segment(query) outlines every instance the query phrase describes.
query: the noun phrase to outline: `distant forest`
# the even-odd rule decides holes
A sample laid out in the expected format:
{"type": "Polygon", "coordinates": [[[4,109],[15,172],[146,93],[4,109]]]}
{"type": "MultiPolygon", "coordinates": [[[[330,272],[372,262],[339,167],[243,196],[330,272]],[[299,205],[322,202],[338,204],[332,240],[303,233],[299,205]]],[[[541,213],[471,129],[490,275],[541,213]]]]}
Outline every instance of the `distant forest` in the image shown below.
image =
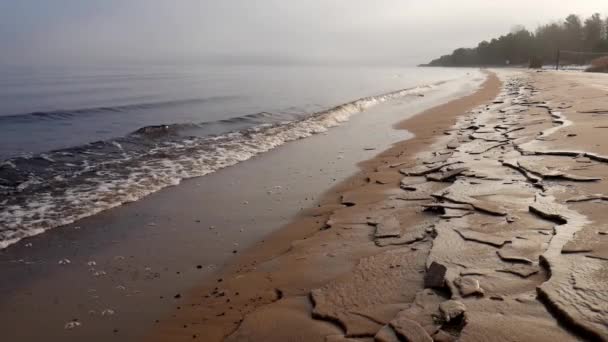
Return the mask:
{"type": "Polygon", "coordinates": [[[587,63],[595,57],[592,53],[608,53],[608,18],[604,19],[601,15],[596,13],[583,21],[579,16],[573,14],[560,21],[538,27],[535,32],[531,32],[522,26],[515,27],[510,33],[488,41],[481,41],[476,48],[458,48],[452,54],[443,56],[430,62],[429,66],[467,66],[502,65],[509,64],[514,65],[543,64],[554,64],[556,59],[557,51],[561,50],[562,59],[568,59],[571,64],[582,64],[587,63]],[[583,54],[576,54],[567,51],[585,52],[583,54]]]}

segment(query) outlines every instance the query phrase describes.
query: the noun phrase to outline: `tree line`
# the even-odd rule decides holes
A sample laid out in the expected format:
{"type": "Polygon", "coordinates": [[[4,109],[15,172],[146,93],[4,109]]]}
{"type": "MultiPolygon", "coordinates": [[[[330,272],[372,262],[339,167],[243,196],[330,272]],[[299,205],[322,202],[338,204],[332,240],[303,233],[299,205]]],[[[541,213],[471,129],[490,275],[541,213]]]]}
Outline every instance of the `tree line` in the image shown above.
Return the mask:
{"type": "Polygon", "coordinates": [[[538,64],[554,64],[558,50],[564,51],[561,55],[562,63],[569,62],[573,64],[582,64],[587,63],[594,58],[592,54],[574,54],[566,51],[573,51],[587,53],[608,53],[608,18],[604,19],[600,14],[596,13],[582,21],[580,16],[573,14],[562,20],[538,27],[535,32],[531,32],[522,26],[515,27],[510,33],[488,41],[482,41],[474,48],[461,48],[454,50],[452,54],[443,56],[432,61],[427,65],[434,66],[466,66],[503,65],[508,64],[519,65],[531,63],[538,64]]]}

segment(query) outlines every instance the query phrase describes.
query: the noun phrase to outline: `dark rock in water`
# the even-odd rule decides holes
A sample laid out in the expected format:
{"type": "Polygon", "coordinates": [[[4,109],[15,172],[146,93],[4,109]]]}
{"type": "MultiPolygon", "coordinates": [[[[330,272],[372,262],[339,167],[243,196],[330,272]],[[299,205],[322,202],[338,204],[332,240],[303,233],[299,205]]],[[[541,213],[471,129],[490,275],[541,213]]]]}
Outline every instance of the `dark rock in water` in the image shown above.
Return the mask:
{"type": "Polygon", "coordinates": [[[455,322],[460,322],[463,320],[466,310],[466,306],[462,302],[454,300],[449,300],[444,302],[439,305],[439,309],[442,315],[442,317],[446,323],[455,322]]]}
{"type": "Polygon", "coordinates": [[[447,271],[446,267],[436,262],[433,262],[428,269],[425,275],[424,282],[426,288],[433,288],[440,289],[445,286],[445,275],[447,271]]]}
{"type": "Polygon", "coordinates": [[[133,134],[142,135],[151,137],[162,136],[169,134],[171,130],[171,126],[167,125],[156,125],[152,126],[149,126],[143,127],[135,131],[133,134]]]}
{"type": "Polygon", "coordinates": [[[4,186],[8,187],[15,188],[20,184],[27,181],[28,177],[20,172],[16,169],[8,166],[2,165],[0,168],[0,186],[4,186]]]}

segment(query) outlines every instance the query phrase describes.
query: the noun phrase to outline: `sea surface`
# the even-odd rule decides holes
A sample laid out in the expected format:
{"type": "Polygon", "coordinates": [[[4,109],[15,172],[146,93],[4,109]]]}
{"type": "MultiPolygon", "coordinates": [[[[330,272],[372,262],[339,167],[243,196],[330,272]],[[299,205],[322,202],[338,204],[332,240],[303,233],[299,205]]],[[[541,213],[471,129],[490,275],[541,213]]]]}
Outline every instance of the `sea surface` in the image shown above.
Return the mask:
{"type": "Polygon", "coordinates": [[[181,180],[204,175],[238,163],[291,141],[326,132],[373,105],[397,98],[423,96],[427,92],[449,82],[457,82],[471,77],[472,69],[287,66],[189,66],[149,65],[145,66],[80,68],[0,68],[0,249],[25,238],[122,204],[134,201],[168,186],[179,184],[181,180]]]}

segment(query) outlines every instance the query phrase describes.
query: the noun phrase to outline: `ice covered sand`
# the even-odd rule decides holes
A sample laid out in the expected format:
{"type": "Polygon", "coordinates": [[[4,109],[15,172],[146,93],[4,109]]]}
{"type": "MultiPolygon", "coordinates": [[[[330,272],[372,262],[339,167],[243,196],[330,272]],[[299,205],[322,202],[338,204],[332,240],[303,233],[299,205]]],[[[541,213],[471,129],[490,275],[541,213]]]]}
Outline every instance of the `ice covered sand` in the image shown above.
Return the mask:
{"type": "Polygon", "coordinates": [[[608,165],[608,148],[603,135],[608,123],[607,78],[603,76],[546,72],[501,71],[502,90],[492,77],[477,94],[442,106],[400,124],[417,134],[415,138],[395,146],[362,165],[362,172],[327,194],[315,208],[240,257],[238,261],[225,269],[214,281],[189,293],[180,303],[182,307],[156,329],[150,340],[305,341],[530,341],[608,340],[608,319],[606,278],[608,254],[607,215],[608,182],[604,179],[608,165]]]}

